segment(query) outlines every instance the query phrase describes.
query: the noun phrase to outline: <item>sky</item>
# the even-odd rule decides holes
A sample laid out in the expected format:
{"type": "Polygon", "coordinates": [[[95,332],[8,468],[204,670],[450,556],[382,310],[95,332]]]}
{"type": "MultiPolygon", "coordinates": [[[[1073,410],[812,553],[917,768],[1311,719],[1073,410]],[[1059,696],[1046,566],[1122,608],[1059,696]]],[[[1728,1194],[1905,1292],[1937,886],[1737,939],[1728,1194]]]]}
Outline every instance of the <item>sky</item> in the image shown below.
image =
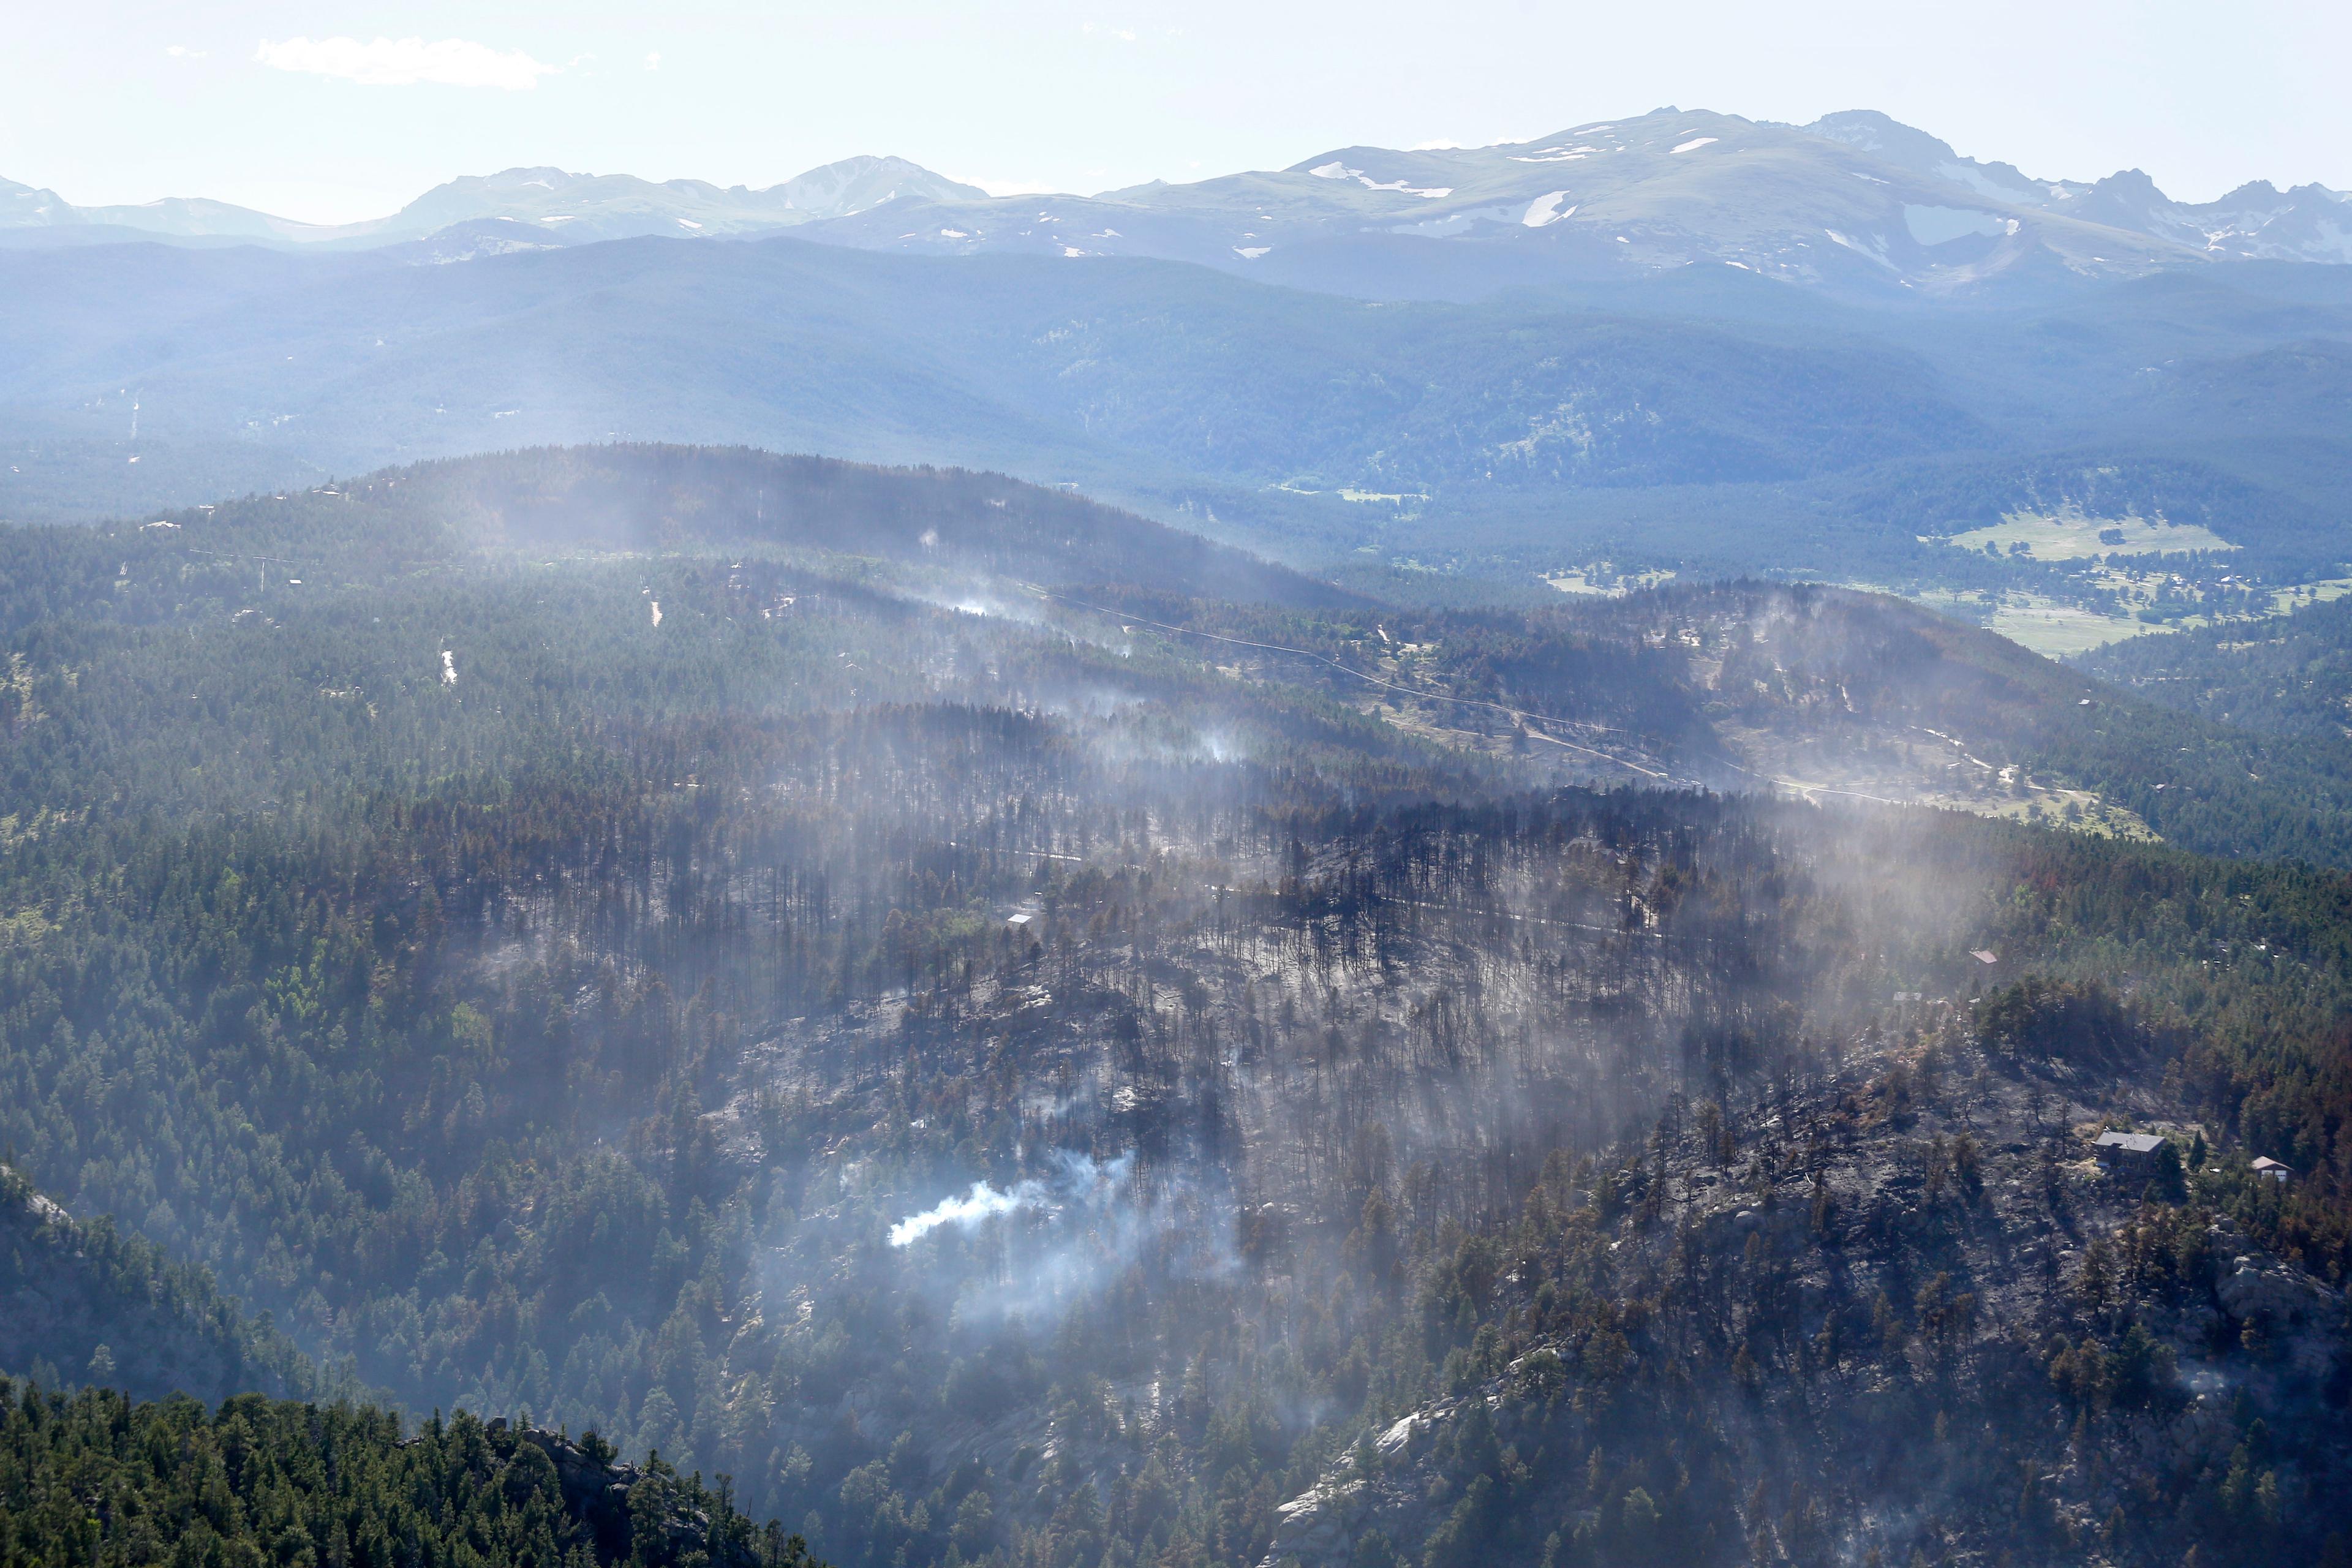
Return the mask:
{"type": "Polygon", "coordinates": [[[1979,158],[2012,162],[2037,177],[2092,178],[2138,166],[2177,198],[2206,200],[2252,178],[2352,188],[2352,99],[2335,79],[2352,47],[2352,6],[2308,3],[1979,3],[1504,0],[1122,3],[751,4],[738,0],[470,0],[465,4],[11,0],[0,8],[0,175],[89,205],[201,195],[318,223],[383,216],[444,179],[526,164],[763,186],[856,153],[894,153],[997,191],[1093,191],[1288,164],[1330,147],[1511,142],[1667,105],[1801,122],[1838,109],[1878,108],[1979,158]]]}

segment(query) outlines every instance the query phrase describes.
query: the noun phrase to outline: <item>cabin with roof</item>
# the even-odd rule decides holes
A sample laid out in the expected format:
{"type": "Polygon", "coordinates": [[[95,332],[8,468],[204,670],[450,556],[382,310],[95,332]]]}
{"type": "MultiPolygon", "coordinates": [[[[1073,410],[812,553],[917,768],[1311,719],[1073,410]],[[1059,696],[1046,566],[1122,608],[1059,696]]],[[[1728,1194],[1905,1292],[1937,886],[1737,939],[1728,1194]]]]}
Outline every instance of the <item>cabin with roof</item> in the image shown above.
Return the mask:
{"type": "Polygon", "coordinates": [[[2100,1133],[2094,1142],[2094,1154],[2110,1174],[2147,1176],[2155,1173],[2158,1152],[2165,1144],[2162,1135],[2151,1133],[2131,1133],[2110,1131],[2100,1133]]]}
{"type": "Polygon", "coordinates": [[[2255,1158],[2252,1163],[2252,1170],[2259,1177],[2283,1184],[2292,1182],[2294,1173],[2292,1167],[2267,1156],[2255,1158]]]}

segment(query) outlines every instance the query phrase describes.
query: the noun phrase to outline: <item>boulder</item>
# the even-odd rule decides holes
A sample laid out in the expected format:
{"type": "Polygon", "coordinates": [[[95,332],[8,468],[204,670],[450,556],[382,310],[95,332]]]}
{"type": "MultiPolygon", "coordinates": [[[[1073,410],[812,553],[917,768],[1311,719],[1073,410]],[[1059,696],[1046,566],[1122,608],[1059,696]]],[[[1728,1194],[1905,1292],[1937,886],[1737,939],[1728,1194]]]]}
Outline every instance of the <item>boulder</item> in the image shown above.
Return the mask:
{"type": "Polygon", "coordinates": [[[2238,1256],[2218,1284],[2217,1294],[2222,1308],[2235,1322],[2254,1322],[2265,1328],[2274,1328],[2315,1319],[2336,1304],[2332,1293],[2313,1279],[2261,1253],[2238,1256]]]}

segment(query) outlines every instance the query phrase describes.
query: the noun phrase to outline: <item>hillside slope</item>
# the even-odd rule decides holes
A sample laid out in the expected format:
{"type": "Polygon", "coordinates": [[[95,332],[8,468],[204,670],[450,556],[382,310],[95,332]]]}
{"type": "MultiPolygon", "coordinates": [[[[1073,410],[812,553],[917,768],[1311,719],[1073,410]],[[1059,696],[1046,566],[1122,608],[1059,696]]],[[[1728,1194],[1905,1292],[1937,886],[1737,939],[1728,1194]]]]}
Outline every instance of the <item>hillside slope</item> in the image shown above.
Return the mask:
{"type": "MultiPolygon", "coordinates": [[[[1703,792],[1683,769],[1737,761],[1751,730],[1916,727],[1977,710],[2026,737],[2063,731],[2090,680],[1883,599],[1745,584],[1497,616],[1297,596],[1300,581],[1202,547],[1194,580],[1129,581],[1163,545],[1150,526],[981,474],[896,474],[741,452],[621,447],[458,460],[105,526],[0,529],[8,767],[0,770],[0,1143],[74,1212],[115,1214],[409,1409],[509,1410],[716,1476],[858,1568],[1154,1563],[1255,1568],[1284,1530],[1282,1506],[1402,1419],[1508,1373],[1510,1338],[1582,1323],[1588,1282],[1641,1366],[1740,1373],[1727,1310],[1765,1389],[1738,1464],[1948,1410],[1954,1497],[2011,1499],[2053,1448],[2048,1369],[1976,1341],[1948,1389],[1918,1338],[1937,1270],[2107,1357],[2131,1331],[2037,1295],[2042,1213],[2013,1194],[1970,1209],[1948,1120],[1979,1116],[1988,1184],[2040,1168],[1990,1135],[2034,1089],[2096,1114],[2201,1123],[2223,1177],[2192,1194],[2263,1255],[2334,1288],[2352,1274],[2347,1058],[2352,888],[2339,874],[1851,799],[1703,792]],[[1758,1317],[1746,1259],[1620,1227],[1625,1279],[1560,1272],[1507,1228],[1539,1184],[1554,1218],[1602,1190],[1700,1205],[1650,1177],[1695,1158],[1704,1101],[1780,1192],[1849,1114],[1866,1150],[1833,1170],[1836,1242],[1758,1317]],[[1839,1258],[1858,1259],[1836,1333],[1875,1326],[1875,1285],[1906,1331],[1812,1363],[1837,1394],[1782,1398],[1793,1352],[1773,1334],[1839,1258]],[[1978,1375],[2023,1365],[2008,1437],[1971,1441],[1978,1375]],[[2258,1152],[2303,1173],[2294,1185],[2230,1184],[2258,1152]],[[1229,571],[1266,593],[1248,604],[1189,595],[1229,571]],[[1937,1132],[1951,1167],[1927,1203],[1937,1132]]],[[[2222,1453],[2212,1498],[2275,1498],[2280,1541],[2314,1539],[2337,1418],[2288,1388],[2222,1453]]],[[[1644,1447],[1684,1394],[1637,1381],[1600,1465],[1605,1498],[1671,1498],[1687,1460],[1700,1523],[1724,1517],[1702,1441],[1644,1447]]],[[[1471,1548],[1576,1541],[1550,1461],[1521,1509],[1455,1531],[1471,1548]]],[[[545,1475],[483,1428],[483,1469],[528,1517],[545,1475]]],[[[1565,1421],[1617,1384],[1576,1360],[1565,1421]]],[[[1720,1136],[1688,1185],[1727,1197],[1720,1136]]],[[[2069,1521],[2105,1497],[2091,1476],[2063,1490],[2069,1521]]],[[[1985,1512],[1958,1542],[2013,1545],[1985,1512]]]]}
{"type": "Polygon", "coordinates": [[[2340,742],[2352,735],[2352,601],[2337,600],[2306,605],[2284,617],[2186,631],[2168,637],[2138,639],[2103,649],[2078,661],[2087,670],[2164,707],[2265,733],[2340,742]]]}
{"type": "Polygon", "coordinates": [[[1608,563],[2115,599],[2094,558],[2050,561],[1944,542],[2019,514],[2081,511],[2088,537],[2132,517],[2197,525],[2203,554],[2164,563],[2203,579],[2327,577],[2341,564],[2330,500],[2352,459],[2339,437],[2352,314],[2341,288],[2289,287],[2260,268],[2088,285],[2031,306],[1854,308],[1730,268],[1453,304],[1341,300],[1155,260],[898,257],[787,240],[688,247],[635,239],[413,268],[387,258],[121,247],[0,254],[0,282],[23,307],[0,324],[0,406],[8,416],[0,518],[92,518],[486,449],[615,439],[734,442],[864,460],[968,466],[1065,485],[1287,559],[1535,583],[1536,574],[1608,563]]]}
{"type": "Polygon", "coordinates": [[[0,255],[0,278],[30,302],[5,328],[0,402],[59,430],[129,432],[135,400],[144,437],[165,443],[250,441],[352,471],[394,460],[542,441],[661,438],[746,442],[856,458],[962,462],[1054,479],[1132,472],[1135,485],[1187,476],[1246,489],[1549,488],[1790,478],[1950,447],[1973,428],[1912,355],[1861,341],[1768,342],[1710,322],[1540,308],[1381,307],[1265,288],[1161,262],[1053,265],[1011,257],[961,263],[888,258],[781,239],[752,246],[677,247],[645,241],[507,257],[420,271],[362,258],[244,258],[131,247],[91,256],[0,255]]]}
{"type": "Polygon", "coordinates": [[[276,1403],[251,1394],[223,1402],[215,1412],[186,1398],[143,1404],[92,1389],[71,1398],[0,1377],[0,1539],[18,1562],[55,1561],[71,1552],[97,1562],[142,1563],[212,1554],[257,1561],[266,1552],[377,1568],[422,1556],[512,1568],[565,1563],[594,1568],[822,1568],[799,1538],[738,1515],[724,1481],[715,1491],[651,1455],[644,1467],[614,1463],[615,1450],[589,1433],[576,1445],[562,1435],[458,1414],[446,1424],[437,1415],[405,1439],[399,1416],[375,1408],[276,1403]]]}
{"type": "Polygon", "coordinates": [[[248,1320],[203,1271],[174,1264],[157,1247],[106,1220],[79,1223],[16,1172],[0,1166],[0,1368],[49,1384],[85,1384],[122,1390],[138,1399],[160,1399],[177,1392],[210,1402],[249,1392],[314,1398],[354,1390],[349,1378],[323,1374],[268,1322],[248,1320]]]}
{"type": "Polygon", "coordinates": [[[1513,1223],[1466,1239],[1425,1287],[1423,1323],[1445,1351],[1447,1396],[1402,1414],[1287,1503],[1264,1568],[1375,1563],[1577,1564],[1902,1561],[2229,1564],[2332,1560],[2347,1543],[2330,1503],[2352,1473],[2352,1430],[2336,1400],[2352,1343],[2344,1294],[2269,1251],[2222,1209],[2260,1194],[2242,1163],[2191,1170],[2204,1145],[2150,1080],[2152,1061],[2107,1058],[2078,1037],[2057,1063],[1933,1010],[1885,1062],[1788,1082],[1770,1097],[1676,1108],[1642,1147],[1550,1168],[1513,1223]],[[2161,1158],[2110,1174],[2091,1155],[2095,1132],[2152,1125],[2160,1130],[2161,1158]]]}
{"type": "MultiPolygon", "coordinates": [[[[887,559],[950,573],[1095,584],[1144,584],[1185,596],[1304,606],[1345,605],[1351,596],[1316,579],[1076,495],[982,472],[884,468],[814,457],[789,457],[752,450],[619,444],[593,448],[551,448],[446,460],[352,482],[338,493],[354,507],[428,521],[426,535],[462,549],[661,552],[741,545],[887,559]]],[[[338,528],[368,526],[347,519],[338,528]]]]}
{"type": "Polygon", "coordinates": [[[1901,599],[1840,589],[1746,582],[1706,586],[1670,586],[1518,612],[1364,608],[1288,618],[1121,596],[1115,603],[1176,637],[1227,637],[1250,644],[1226,655],[1264,678],[1307,683],[1384,722],[1561,778],[1689,785],[1934,805],[2138,836],[2153,834],[2206,853],[2352,866],[2352,747],[2339,738],[2264,734],[2205,715],[2185,715],[1901,599]]]}

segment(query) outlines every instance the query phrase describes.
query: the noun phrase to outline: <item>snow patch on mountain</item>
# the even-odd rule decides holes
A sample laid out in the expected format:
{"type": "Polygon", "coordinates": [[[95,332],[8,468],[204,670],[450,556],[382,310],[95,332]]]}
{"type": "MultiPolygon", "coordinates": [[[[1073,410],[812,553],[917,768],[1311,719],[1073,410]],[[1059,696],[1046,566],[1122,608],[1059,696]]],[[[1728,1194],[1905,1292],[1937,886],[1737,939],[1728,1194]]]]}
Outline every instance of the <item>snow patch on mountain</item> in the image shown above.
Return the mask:
{"type": "Polygon", "coordinates": [[[1443,198],[1453,194],[1451,187],[1423,188],[1414,186],[1403,179],[1385,182],[1376,181],[1367,173],[1349,166],[1340,161],[1335,160],[1306,171],[1312,176],[1336,180],[1353,179],[1370,190],[1397,193],[1432,199],[1443,198]]]}
{"type": "Polygon", "coordinates": [[[1563,211],[1559,210],[1559,205],[1569,193],[1565,191],[1555,191],[1537,198],[1529,204],[1520,221],[1526,227],[1540,227],[1556,222],[1573,214],[1575,207],[1571,206],[1563,211]]]}
{"type": "Polygon", "coordinates": [[[1899,273],[1901,269],[1888,256],[1884,239],[1876,236],[1851,237],[1835,229],[1824,229],[1824,234],[1833,242],[1891,271],[1899,273]]]}

